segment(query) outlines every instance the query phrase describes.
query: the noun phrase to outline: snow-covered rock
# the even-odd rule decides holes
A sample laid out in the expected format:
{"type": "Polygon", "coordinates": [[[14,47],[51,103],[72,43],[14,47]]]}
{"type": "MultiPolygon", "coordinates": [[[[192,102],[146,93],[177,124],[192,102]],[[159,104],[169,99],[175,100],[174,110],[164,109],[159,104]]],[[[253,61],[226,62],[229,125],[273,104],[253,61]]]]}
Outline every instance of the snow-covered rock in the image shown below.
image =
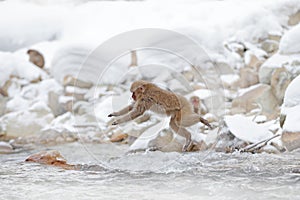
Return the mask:
{"type": "Polygon", "coordinates": [[[279,48],[281,54],[299,54],[300,52],[300,36],[299,38],[300,32],[300,24],[298,24],[298,25],[292,28],[284,34],[281,40],[279,48]]]}
{"type": "Polygon", "coordinates": [[[281,111],[282,115],[285,119],[283,122],[283,129],[282,138],[281,138],[283,143],[288,150],[292,150],[298,148],[300,148],[300,123],[299,125],[300,117],[300,92],[299,88],[300,80],[300,76],[299,76],[293,80],[287,88],[285,93],[283,105],[281,111]]]}
{"type": "Polygon", "coordinates": [[[13,112],[6,114],[0,118],[0,122],[6,125],[6,132],[7,136],[17,137],[22,136],[33,135],[37,134],[40,130],[49,124],[54,118],[53,114],[52,114],[50,109],[45,102],[39,101],[30,106],[28,110],[24,110],[13,112]]]}
{"type": "Polygon", "coordinates": [[[6,142],[0,141],[0,154],[3,153],[9,153],[13,152],[13,148],[10,144],[6,142]]]}
{"type": "Polygon", "coordinates": [[[4,114],[6,110],[6,106],[8,99],[7,97],[2,97],[4,96],[0,95],[0,117],[4,114]]]}
{"type": "Polygon", "coordinates": [[[276,118],[277,116],[278,105],[277,100],[273,93],[272,94],[271,86],[263,84],[259,84],[246,89],[246,92],[243,93],[239,96],[233,100],[232,104],[231,113],[235,114],[242,113],[247,113],[254,109],[260,109],[261,114],[265,115],[270,119],[276,118]]]}
{"type": "Polygon", "coordinates": [[[275,69],[272,75],[271,82],[271,86],[273,94],[274,94],[278,101],[279,105],[282,104],[284,96],[286,89],[290,83],[291,81],[291,74],[285,69],[287,68],[281,67],[283,68],[279,68],[275,69]]]}
{"type": "Polygon", "coordinates": [[[300,54],[295,54],[285,55],[277,53],[273,55],[273,56],[266,60],[266,62],[260,67],[259,74],[259,79],[260,83],[270,84],[272,75],[275,70],[282,67],[286,68],[289,73],[296,75],[300,74],[300,54]]]}
{"type": "Polygon", "coordinates": [[[15,54],[10,53],[0,52],[0,86],[4,85],[5,82],[9,79],[11,75],[21,78],[23,78],[29,81],[33,81],[38,79],[40,77],[43,79],[47,78],[47,74],[42,70],[33,64],[28,61],[28,60],[21,58],[15,54]]]}
{"type": "Polygon", "coordinates": [[[227,126],[229,130],[233,135],[242,140],[245,141],[249,142],[254,143],[270,138],[274,135],[269,130],[269,124],[257,124],[250,119],[242,115],[234,115],[232,116],[225,116],[224,119],[227,126]]]}
{"type": "Polygon", "coordinates": [[[239,86],[242,88],[246,88],[251,86],[257,84],[259,80],[258,75],[258,73],[253,69],[249,67],[244,67],[246,68],[241,68],[240,71],[240,75],[239,86]]]}
{"type": "Polygon", "coordinates": [[[298,8],[298,11],[292,14],[289,18],[288,25],[293,26],[299,23],[300,21],[300,11],[298,8]]]}
{"type": "MultiPolygon", "coordinates": [[[[299,88],[300,82],[300,76],[298,76],[290,83],[286,90],[284,98],[284,102],[283,104],[284,108],[290,108],[296,106],[298,106],[300,103],[300,92],[299,88]]],[[[284,113],[284,110],[283,111],[284,113]]]]}
{"type": "Polygon", "coordinates": [[[151,141],[158,137],[162,130],[163,130],[169,127],[169,123],[167,119],[166,119],[164,120],[163,120],[157,124],[151,127],[142,133],[142,135],[140,135],[130,147],[130,149],[131,151],[142,150],[149,148],[149,145],[150,141],[151,141]]]}

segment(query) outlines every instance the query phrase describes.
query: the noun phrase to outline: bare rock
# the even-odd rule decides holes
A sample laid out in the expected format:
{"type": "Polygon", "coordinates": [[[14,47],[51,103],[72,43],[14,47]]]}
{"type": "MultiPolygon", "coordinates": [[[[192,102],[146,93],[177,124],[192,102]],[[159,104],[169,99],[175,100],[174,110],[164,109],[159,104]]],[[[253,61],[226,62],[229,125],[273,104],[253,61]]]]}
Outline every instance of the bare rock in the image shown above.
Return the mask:
{"type": "Polygon", "coordinates": [[[300,132],[294,132],[284,131],[281,138],[283,144],[286,148],[287,150],[291,151],[295,149],[300,148],[300,132]]]}
{"type": "Polygon", "coordinates": [[[253,85],[257,84],[259,81],[258,73],[253,69],[247,67],[245,68],[241,68],[240,71],[240,80],[239,84],[241,88],[246,88],[253,85]]]}
{"type": "Polygon", "coordinates": [[[297,11],[297,12],[290,16],[288,21],[288,25],[293,26],[299,23],[300,21],[300,10],[297,11]]]}
{"type": "Polygon", "coordinates": [[[43,69],[45,64],[45,60],[43,55],[38,51],[33,49],[29,49],[27,52],[27,53],[29,56],[29,61],[40,68],[43,69]]]}
{"type": "Polygon", "coordinates": [[[286,89],[290,83],[291,81],[291,77],[290,73],[286,70],[287,69],[283,67],[281,68],[275,69],[275,70],[272,75],[271,82],[271,86],[273,94],[274,94],[278,101],[278,104],[281,105],[283,101],[284,96],[286,89]]]}
{"type": "Polygon", "coordinates": [[[8,79],[0,89],[0,94],[6,97],[11,97],[15,95],[16,93],[20,93],[21,87],[21,85],[15,80],[17,79],[9,79],[9,81],[8,79]]]}
{"type": "Polygon", "coordinates": [[[243,113],[247,113],[254,109],[259,108],[261,109],[261,114],[266,115],[269,119],[273,119],[277,117],[278,113],[278,106],[277,99],[272,92],[271,86],[263,84],[259,84],[261,85],[254,86],[240,96],[233,100],[232,104],[231,113],[234,114],[243,113]]]}
{"type": "Polygon", "coordinates": [[[271,40],[275,41],[280,42],[281,36],[282,38],[281,34],[276,33],[278,34],[274,33],[269,33],[268,35],[268,39],[271,40]]]}
{"type": "Polygon", "coordinates": [[[71,169],[76,169],[76,167],[77,166],[68,164],[65,158],[56,150],[53,150],[49,151],[44,151],[33,154],[28,157],[25,161],[28,162],[34,162],[46,165],[50,165],[60,167],[64,169],[68,169],[73,170],[71,169]]]}
{"type": "Polygon", "coordinates": [[[128,134],[124,133],[119,133],[115,132],[115,134],[114,132],[110,139],[111,142],[121,142],[125,140],[126,138],[127,140],[128,134]]]}
{"type": "Polygon", "coordinates": [[[217,62],[215,65],[218,70],[219,73],[222,74],[233,74],[234,72],[232,68],[228,63],[224,62],[217,62]]]}
{"type": "Polygon", "coordinates": [[[261,48],[265,51],[270,54],[273,54],[277,52],[279,47],[279,43],[277,41],[271,40],[266,40],[261,44],[261,48]]]}
{"type": "Polygon", "coordinates": [[[6,97],[4,97],[0,95],[0,116],[1,116],[5,113],[6,109],[6,103],[8,102],[8,98],[6,97]]]}
{"type": "Polygon", "coordinates": [[[59,144],[74,142],[78,140],[78,138],[77,133],[71,131],[67,129],[64,129],[58,130],[50,128],[50,129],[41,130],[38,134],[38,136],[36,142],[40,144],[54,145],[59,144]]]}
{"type": "Polygon", "coordinates": [[[226,75],[221,75],[220,77],[224,87],[228,89],[234,90],[238,88],[239,83],[240,79],[239,75],[235,74],[224,74],[226,75]]]}
{"type": "Polygon", "coordinates": [[[171,130],[164,130],[154,139],[149,142],[149,147],[157,149],[163,152],[181,152],[184,144],[184,140],[180,140],[176,137],[173,136],[175,136],[172,132],[171,130]]]}
{"type": "Polygon", "coordinates": [[[69,86],[74,86],[76,87],[90,89],[93,85],[94,84],[90,82],[86,82],[78,79],[70,75],[68,75],[64,77],[63,81],[63,85],[64,87],[69,86]]]}
{"type": "Polygon", "coordinates": [[[60,95],[56,93],[51,91],[50,93],[49,91],[48,98],[48,105],[52,111],[52,113],[55,115],[53,116],[58,116],[66,112],[67,111],[64,107],[59,101],[60,95]]]}
{"type": "Polygon", "coordinates": [[[261,65],[263,64],[264,60],[265,59],[258,58],[255,54],[251,53],[249,55],[248,53],[249,59],[244,62],[246,62],[246,66],[252,68],[256,71],[258,71],[261,65]]]}

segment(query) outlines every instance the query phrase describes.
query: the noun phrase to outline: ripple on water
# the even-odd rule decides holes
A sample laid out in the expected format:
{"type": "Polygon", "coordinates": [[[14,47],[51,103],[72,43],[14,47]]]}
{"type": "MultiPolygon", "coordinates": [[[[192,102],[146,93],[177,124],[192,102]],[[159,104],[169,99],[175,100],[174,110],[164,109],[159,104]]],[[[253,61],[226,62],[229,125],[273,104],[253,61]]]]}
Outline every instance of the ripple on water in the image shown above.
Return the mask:
{"type": "Polygon", "coordinates": [[[242,199],[256,198],[261,199],[300,199],[300,173],[294,173],[300,166],[300,151],[278,155],[266,154],[226,154],[213,152],[179,153],[173,152],[169,153],[155,152],[126,154],[126,148],[113,146],[107,145],[86,145],[82,149],[81,144],[75,143],[61,146],[51,147],[51,149],[59,150],[70,163],[79,164],[85,164],[82,171],[68,170],[32,163],[23,163],[28,155],[44,149],[40,147],[35,150],[15,154],[1,155],[0,159],[1,163],[0,170],[1,179],[0,192],[0,198],[7,199],[50,199],[57,198],[88,199],[94,198],[101,199],[149,199],[149,196],[153,199],[220,199],[231,199],[235,198],[242,199]],[[89,153],[84,149],[89,148],[89,153]],[[108,166],[104,171],[103,166],[108,166]]]}

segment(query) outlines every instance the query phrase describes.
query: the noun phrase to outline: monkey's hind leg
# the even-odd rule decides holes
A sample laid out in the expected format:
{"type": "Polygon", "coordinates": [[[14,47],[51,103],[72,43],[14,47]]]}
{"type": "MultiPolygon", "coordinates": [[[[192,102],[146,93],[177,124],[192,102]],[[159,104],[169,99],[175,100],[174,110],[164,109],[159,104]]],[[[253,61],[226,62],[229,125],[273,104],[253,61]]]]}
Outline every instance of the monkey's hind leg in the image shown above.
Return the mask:
{"type": "Polygon", "coordinates": [[[176,123],[174,118],[171,118],[170,125],[171,128],[178,134],[184,137],[185,137],[186,141],[185,144],[182,149],[183,152],[187,152],[190,148],[192,144],[191,135],[191,133],[184,128],[183,127],[179,127],[176,123]]]}
{"type": "Polygon", "coordinates": [[[180,126],[187,127],[191,126],[199,122],[200,122],[207,126],[211,129],[212,129],[212,127],[207,120],[206,120],[199,115],[194,113],[193,114],[185,115],[183,115],[181,120],[180,121],[180,126]]]}

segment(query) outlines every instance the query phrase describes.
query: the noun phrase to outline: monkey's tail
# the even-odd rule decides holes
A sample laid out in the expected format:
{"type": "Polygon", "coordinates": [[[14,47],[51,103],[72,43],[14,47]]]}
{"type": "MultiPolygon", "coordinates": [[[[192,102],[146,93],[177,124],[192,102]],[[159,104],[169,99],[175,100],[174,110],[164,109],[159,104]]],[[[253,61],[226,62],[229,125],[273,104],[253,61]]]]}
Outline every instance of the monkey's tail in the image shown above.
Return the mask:
{"type": "Polygon", "coordinates": [[[207,126],[211,129],[213,129],[213,128],[206,119],[205,119],[201,117],[200,118],[200,122],[207,126]]]}

